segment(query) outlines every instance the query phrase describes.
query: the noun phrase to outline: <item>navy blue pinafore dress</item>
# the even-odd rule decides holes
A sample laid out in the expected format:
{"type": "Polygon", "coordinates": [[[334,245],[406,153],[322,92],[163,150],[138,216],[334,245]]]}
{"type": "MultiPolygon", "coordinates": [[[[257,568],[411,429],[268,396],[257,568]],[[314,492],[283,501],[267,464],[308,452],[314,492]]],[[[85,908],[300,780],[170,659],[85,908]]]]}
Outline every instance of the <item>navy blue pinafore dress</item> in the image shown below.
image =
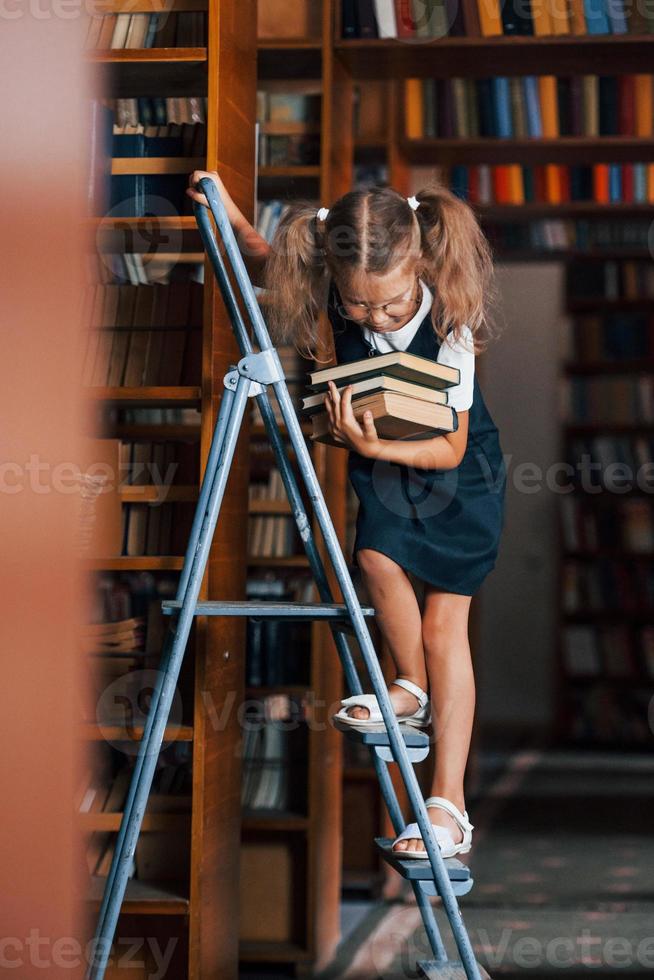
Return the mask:
{"type": "MultiPolygon", "coordinates": [[[[475,374],[466,450],[459,466],[449,470],[421,468],[367,458],[350,449],[348,456],[348,476],[359,501],[352,561],[358,567],[357,551],[366,547],[384,553],[406,570],[425,582],[452,593],[474,595],[495,564],[505,515],[504,510],[507,475],[497,429],[486,406],[475,374]]],[[[329,298],[328,314],[332,327],[337,363],[342,364],[378,354],[356,323],[341,317],[336,308],[339,301],[337,289],[332,281],[329,298]]],[[[406,350],[436,361],[440,346],[428,312],[406,350]]],[[[456,430],[459,417],[453,408],[456,430]]]]}

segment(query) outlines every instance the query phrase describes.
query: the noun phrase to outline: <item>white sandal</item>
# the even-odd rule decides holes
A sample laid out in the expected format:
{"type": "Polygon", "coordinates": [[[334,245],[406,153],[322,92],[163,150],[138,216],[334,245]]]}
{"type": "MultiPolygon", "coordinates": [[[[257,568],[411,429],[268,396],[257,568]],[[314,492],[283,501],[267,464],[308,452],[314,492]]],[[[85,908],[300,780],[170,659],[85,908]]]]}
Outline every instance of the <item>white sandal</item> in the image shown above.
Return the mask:
{"type": "MultiPolygon", "coordinates": [[[[438,796],[433,796],[425,800],[425,807],[438,807],[447,811],[455,820],[463,832],[463,840],[456,844],[449,829],[432,824],[437,841],[443,858],[470,851],[473,825],[469,822],[467,810],[461,811],[448,799],[438,796]]],[[[421,851],[409,850],[393,850],[396,843],[405,839],[422,839],[419,825],[415,822],[409,824],[392,843],[392,853],[401,858],[429,859],[426,849],[421,851]]]]}
{"type": "MultiPolygon", "coordinates": [[[[383,717],[375,694],[363,694],[351,696],[340,701],[342,707],[331,719],[334,726],[342,730],[355,729],[363,731],[370,730],[379,730],[380,725],[385,728],[383,717]],[[348,714],[347,709],[356,706],[368,708],[369,716],[364,719],[359,719],[348,714]]],[[[400,678],[391,682],[406,689],[415,695],[419,702],[420,706],[415,712],[409,715],[397,715],[398,723],[418,728],[426,727],[430,721],[431,707],[428,694],[417,685],[406,679],[400,678]]]]}

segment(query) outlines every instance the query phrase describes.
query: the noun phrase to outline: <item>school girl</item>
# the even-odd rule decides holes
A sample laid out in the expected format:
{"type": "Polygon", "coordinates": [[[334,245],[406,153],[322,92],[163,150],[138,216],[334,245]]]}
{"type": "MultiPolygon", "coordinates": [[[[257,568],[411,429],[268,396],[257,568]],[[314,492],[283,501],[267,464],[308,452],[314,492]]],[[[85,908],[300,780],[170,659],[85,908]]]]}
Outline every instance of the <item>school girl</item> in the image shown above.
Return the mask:
{"type": "MultiPolygon", "coordinates": [[[[269,245],[246,220],[215,172],[194,171],[186,193],[206,206],[206,198],[193,187],[202,176],[212,177],[218,187],[253,283],[266,287],[274,299],[266,318],[274,344],[291,344],[319,359],[318,313],[328,311],[337,364],[401,349],[459,369],[459,383],[447,389],[455,428],[427,438],[384,439],[378,436],[370,412],[357,422],[352,407],[350,386],[340,390],[331,382],[326,403],[332,436],[348,450],[348,474],[359,501],[352,560],[361,574],[397,672],[388,694],[400,724],[422,729],[432,723],[435,739],[435,761],[430,795],[425,801],[443,857],[470,851],[473,827],[465,806],[463,782],[474,716],[475,687],[468,633],[469,602],[496,563],[504,520],[506,473],[498,431],[484,401],[475,371],[475,359],[493,335],[489,312],[495,293],[491,249],[469,205],[434,181],[409,199],[388,186],[349,191],[327,208],[317,208],[306,201],[291,202],[269,245]]],[[[332,723],[364,730],[384,724],[375,695],[345,697],[332,723]]],[[[428,858],[417,823],[411,822],[394,841],[393,849],[407,857],[428,858]]]]}

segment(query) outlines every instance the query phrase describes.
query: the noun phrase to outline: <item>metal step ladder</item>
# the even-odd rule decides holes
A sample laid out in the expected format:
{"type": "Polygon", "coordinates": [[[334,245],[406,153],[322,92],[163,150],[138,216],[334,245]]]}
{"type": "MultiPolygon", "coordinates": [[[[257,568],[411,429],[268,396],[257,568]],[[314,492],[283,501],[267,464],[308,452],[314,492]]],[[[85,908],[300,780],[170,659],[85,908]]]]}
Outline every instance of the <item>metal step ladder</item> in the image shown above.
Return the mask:
{"type": "Polygon", "coordinates": [[[345,735],[368,746],[396,835],[406,826],[388,770],[389,763],[397,763],[430,860],[402,859],[391,852],[392,838],[375,839],[384,859],[411,883],[434,958],[417,963],[423,977],[478,980],[488,975],[476,961],[456,898],[469,892],[473,883],[468,867],[455,858],[442,859],[413,766],[429,754],[429,736],[398,724],[366,622],[376,611],[361,606],[329,514],[285,379],[281,363],[271,340],[219,192],[211,178],[201,178],[197,186],[205,194],[252,326],[259,352],[254,352],[212,227],[208,209],[194,201],[194,213],[243,357],[224,377],[225,386],[175,600],[161,602],[163,611],[171,617],[157,674],[157,678],[120,825],[116,846],[102,898],[86,980],[99,980],[104,976],[160,749],[194,616],[242,616],[261,619],[325,620],[330,624],[350,695],[364,693],[346,637],[356,637],[387,730],[373,733],[349,732],[345,735]],[[321,600],[307,603],[256,601],[197,601],[248,398],[256,397],[321,600]],[[269,399],[268,386],[273,389],[345,603],[335,603],[282,436],[269,399]],[[461,959],[448,959],[429,899],[440,896],[461,959]]]}

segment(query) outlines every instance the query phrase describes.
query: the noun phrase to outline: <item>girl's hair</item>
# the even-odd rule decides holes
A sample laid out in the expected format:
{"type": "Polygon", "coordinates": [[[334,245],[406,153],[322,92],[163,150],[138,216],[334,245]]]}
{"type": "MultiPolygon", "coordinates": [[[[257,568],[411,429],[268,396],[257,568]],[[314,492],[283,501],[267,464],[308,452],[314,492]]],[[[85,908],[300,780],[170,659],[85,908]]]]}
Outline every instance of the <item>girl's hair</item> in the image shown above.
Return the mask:
{"type": "Polygon", "coordinates": [[[430,287],[435,297],[431,312],[432,325],[441,343],[452,328],[455,340],[466,323],[471,330],[476,354],[485,349],[487,339],[493,333],[487,312],[496,298],[491,248],[470,206],[435,180],[416,193],[419,205],[415,212],[405,197],[391,187],[371,187],[347,192],[332,205],[324,222],[318,220],[316,206],[303,199],[290,204],[277,226],[264,269],[263,284],[268,293],[267,321],[274,344],[292,344],[305,356],[321,361],[322,348],[318,317],[327,307],[332,276],[344,286],[363,273],[382,276],[414,258],[416,271],[430,287]]]}

